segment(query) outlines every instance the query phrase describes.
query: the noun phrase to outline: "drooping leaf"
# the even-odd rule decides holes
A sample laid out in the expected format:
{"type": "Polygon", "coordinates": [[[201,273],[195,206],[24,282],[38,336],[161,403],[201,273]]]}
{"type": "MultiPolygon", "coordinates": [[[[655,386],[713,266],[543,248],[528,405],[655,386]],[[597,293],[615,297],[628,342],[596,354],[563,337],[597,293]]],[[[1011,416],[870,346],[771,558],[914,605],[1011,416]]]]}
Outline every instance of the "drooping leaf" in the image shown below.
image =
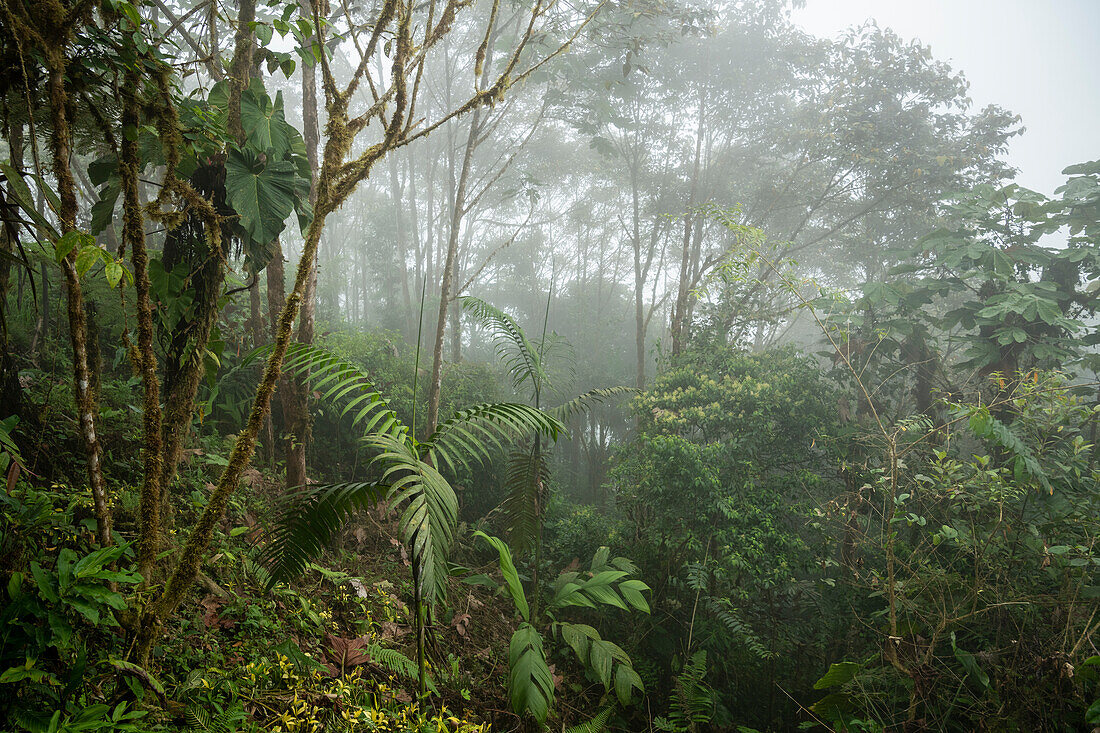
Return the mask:
{"type": "Polygon", "coordinates": [[[295,205],[295,169],[291,163],[280,160],[273,160],[246,147],[243,151],[235,149],[231,150],[226,161],[226,194],[229,202],[237,213],[241,226],[256,243],[266,244],[272,242],[282,233],[287,218],[293,213],[295,205]]]}
{"type": "Polygon", "coordinates": [[[516,607],[524,621],[530,621],[530,611],[518,573],[513,562],[511,553],[506,545],[498,538],[490,536],[481,531],[476,531],[473,536],[483,539],[498,552],[500,565],[509,593],[516,607]]]}
{"type": "Polygon", "coordinates": [[[509,688],[511,708],[518,715],[531,714],[540,725],[546,721],[554,696],[554,683],[547,661],[541,634],[531,624],[524,622],[514,633],[509,644],[509,688]]]}

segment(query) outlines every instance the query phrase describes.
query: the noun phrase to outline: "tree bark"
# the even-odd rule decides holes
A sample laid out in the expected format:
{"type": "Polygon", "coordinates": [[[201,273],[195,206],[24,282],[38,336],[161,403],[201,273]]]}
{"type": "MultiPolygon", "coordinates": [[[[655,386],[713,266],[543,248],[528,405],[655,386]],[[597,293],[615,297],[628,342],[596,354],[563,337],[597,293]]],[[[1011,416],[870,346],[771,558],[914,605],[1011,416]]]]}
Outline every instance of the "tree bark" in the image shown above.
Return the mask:
{"type": "Polygon", "coordinates": [[[473,155],[480,132],[482,111],[479,106],[473,113],[453,203],[443,273],[433,352],[433,360],[428,399],[428,415],[425,435],[430,435],[437,428],[441,394],[443,352],[447,315],[452,303],[459,234],[466,204],[466,194],[473,155]]]}
{"type": "MultiPolygon", "coordinates": [[[[102,470],[102,453],[96,429],[98,410],[94,390],[97,379],[89,367],[87,318],[81,282],[76,269],[77,247],[73,247],[61,262],[66,287],[67,310],[73,359],[74,393],[81,434],[86,456],[87,470],[97,522],[97,536],[102,547],[111,544],[111,519],[106,483],[102,470]]],[[[68,91],[65,86],[67,31],[58,31],[56,37],[47,39],[51,47],[44,50],[48,68],[48,88],[52,121],[51,140],[52,163],[60,202],[59,216],[62,236],[77,231],[76,220],[78,208],[75,183],[70,166],[72,136],[68,116],[68,91]]]]}
{"type": "MultiPolygon", "coordinates": [[[[153,344],[153,329],[151,291],[142,207],[139,195],[140,159],[137,138],[122,137],[119,169],[123,198],[123,223],[122,242],[129,248],[133,267],[136,298],[138,337],[137,359],[142,378],[143,396],[143,459],[144,477],[140,496],[141,530],[139,534],[138,569],[146,583],[151,582],[155,570],[161,532],[162,490],[160,484],[162,476],[162,440],[158,366],[153,344]]],[[[140,105],[137,93],[140,80],[137,71],[127,70],[121,94],[123,100],[122,123],[138,129],[141,123],[140,105]]]]}
{"type": "Polygon", "coordinates": [[[701,163],[702,143],[704,131],[704,115],[703,94],[700,90],[698,118],[693,168],[687,211],[685,215],[680,268],[677,296],[672,312],[671,327],[671,353],[673,357],[679,355],[685,347],[689,337],[690,322],[689,317],[689,303],[691,296],[692,278],[692,233],[697,215],[694,209],[697,203],[697,193],[701,163]]]}
{"type": "MultiPolygon", "coordinates": [[[[308,410],[308,388],[302,377],[294,376],[287,379],[283,399],[286,439],[286,489],[303,486],[307,483],[306,462],[307,449],[311,439],[311,422],[308,410]]],[[[311,172],[310,204],[315,204],[318,172],[317,150],[319,141],[316,74],[314,65],[302,64],[303,121],[303,137],[311,172]]],[[[317,264],[315,258],[309,269],[299,317],[297,342],[310,345],[314,339],[317,278],[317,264]]],[[[312,15],[312,0],[301,0],[302,14],[312,15]]],[[[321,40],[312,36],[306,43],[311,44],[321,40]]],[[[319,7],[320,12],[326,9],[319,7]]]]}

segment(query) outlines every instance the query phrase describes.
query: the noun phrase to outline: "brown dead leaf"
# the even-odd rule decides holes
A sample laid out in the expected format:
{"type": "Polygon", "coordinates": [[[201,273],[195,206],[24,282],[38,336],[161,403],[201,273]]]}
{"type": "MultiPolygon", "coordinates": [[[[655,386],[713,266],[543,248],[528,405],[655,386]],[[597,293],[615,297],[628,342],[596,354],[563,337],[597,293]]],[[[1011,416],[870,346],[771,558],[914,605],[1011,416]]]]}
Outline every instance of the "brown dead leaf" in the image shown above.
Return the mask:
{"type": "Polygon", "coordinates": [[[465,637],[471,620],[471,615],[468,613],[464,613],[460,614],[456,614],[451,623],[460,637],[465,637]]]}
{"type": "Polygon", "coordinates": [[[388,621],[384,621],[380,623],[382,639],[398,639],[412,632],[411,628],[388,621]]]}
{"type": "Polygon", "coordinates": [[[222,629],[234,628],[237,622],[234,619],[222,618],[219,613],[219,609],[225,604],[223,600],[214,595],[208,595],[199,603],[203,609],[203,620],[204,624],[207,628],[222,629]]]}
{"type": "Polygon", "coordinates": [[[560,690],[564,677],[556,673],[556,667],[554,664],[550,664],[548,669],[550,671],[554,688],[560,690]]]}
{"type": "Polygon", "coordinates": [[[343,670],[369,662],[369,656],[365,650],[369,643],[368,637],[348,638],[337,637],[327,633],[323,640],[327,657],[343,670]]]}

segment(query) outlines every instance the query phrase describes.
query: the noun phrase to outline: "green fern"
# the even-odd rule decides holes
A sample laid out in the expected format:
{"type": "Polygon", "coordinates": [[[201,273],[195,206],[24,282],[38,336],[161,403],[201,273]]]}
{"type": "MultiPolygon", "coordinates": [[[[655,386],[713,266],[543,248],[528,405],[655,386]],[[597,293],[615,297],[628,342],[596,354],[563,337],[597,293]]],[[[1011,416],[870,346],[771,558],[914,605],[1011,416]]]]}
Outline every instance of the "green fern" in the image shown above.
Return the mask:
{"type": "MultiPolygon", "coordinates": [[[[372,661],[395,675],[414,681],[418,680],[418,668],[417,663],[398,650],[381,646],[377,644],[370,644],[364,648],[372,661]]],[[[430,676],[425,681],[428,688],[435,692],[436,688],[430,676]]]]}
{"type": "Polygon", "coordinates": [[[205,731],[209,733],[236,733],[240,728],[240,724],[247,719],[247,715],[238,702],[225,709],[212,711],[208,704],[196,701],[188,705],[184,713],[184,720],[192,731],[205,731]]]}
{"type": "Polygon", "coordinates": [[[654,720],[654,724],[659,730],[680,733],[694,733],[700,726],[708,724],[713,716],[715,705],[714,691],[704,681],[707,671],[706,653],[704,649],[694,653],[675,680],[668,717],[654,720]]]}
{"type": "Polygon", "coordinates": [[[595,406],[624,395],[639,393],[636,388],[621,386],[590,390],[557,407],[547,409],[548,412],[564,422],[579,414],[587,413],[595,406]]]}
{"type": "Polygon", "coordinates": [[[1044,489],[1053,495],[1053,488],[1039,461],[1026,443],[1012,431],[1010,427],[992,415],[987,407],[978,407],[964,408],[956,406],[959,410],[967,409],[969,419],[968,423],[970,430],[977,438],[990,441],[1014,455],[1014,471],[1019,479],[1025,480],[1029,478],[1037,482],[1044,489]]]}
{"type": "Polygon", "coordinates": [[[607,729],[608,723],[612,712],[612,708],[608,707],[599,712],[596,716],[589,720],[566,729],[563,733],[604,733],[607,729]]]}
{"type": "Polygon", "coordinates": [[[500,507],[507,521],[508,538],[512,547],[516,552],[526,554],[534,551],[541,527],[541,519],[548,499],[550,472],[545,453],[537,443],[533,443],[530,447],[513,451],[510,455],[505,470],[504,479],[508,492],[500,507]]]}
{"type": "Polygon", "coordinates": [[[408,434],[408,428],[403,425],[383,395],[370,378],[362,369],[322,347],[308,344],[297,343],[289,345],[283,371],[306,380],[314,390],[321,393],[320,400],[337,405],[343,404],[341,417],[352,413],[352,424],[367,433],[408,434]]]}
{"type": "Polygon", "coordinates": [[[268,587],[301,573],[307,563],[319,555],[355,512],[379,501],[398,511],[401,535],[411,557],[420,688],[423,697],[427,678],[424,648],[425,601],[438,604],[444,597],[448,572],[447,559],[457,525],[457,496],[439,470],[489,459],[492,448],[503,448],[503,441],[518,439],[534,433],[537,441],[544,436],[556,439],[565,429],[558,420],[535,407],[519,404],[485,404],[460,412],[445,422],[423,443],[416,440],[366,374],[357,367],[318,346],[296,344],[289,350],[285,369],[308,380],[314,389],[321,392],[321,399],[343,405],[342,415],[352,415],[352,423],[364,429],[363,441],[374,454],[371,463],[381,471],[379,481],[308,487],[291,493],[277,512],[276,523],[261,557],[269,572],[268,587]]]}
{"type": "Polygon", "coordinates": [[[514,389],[519,390],[525,382],[530,382],[532,388],[537,392],[548,380],[544,369],[541,350],[529,341],[524,331],[512,317],[494,306],[474,296],[466,296],[461,299],[462,308],[484,327],[488,329],[499,357],[511,376],[514,389]]]}

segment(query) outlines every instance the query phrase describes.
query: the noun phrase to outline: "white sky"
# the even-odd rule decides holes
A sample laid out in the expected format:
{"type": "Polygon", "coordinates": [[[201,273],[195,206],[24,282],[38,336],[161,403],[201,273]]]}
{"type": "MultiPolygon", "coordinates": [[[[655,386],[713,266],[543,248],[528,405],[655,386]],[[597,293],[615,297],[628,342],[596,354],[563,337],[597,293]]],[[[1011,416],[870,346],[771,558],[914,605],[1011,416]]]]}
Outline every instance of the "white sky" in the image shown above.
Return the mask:
{"type": "Polygon", "coordinates": [[[793,13],[794,21],[815,35],[829,37],[871,18],[907,39],[916,37],[931,47],[934,57],[965,73],[976,110],[994,102],[1020,115],[1027,131],[1012,141],[1008,161],[1020,170],[1018,182],[1049,196],[1064,180],[1060,170],[1074,163],[1100,159],[1100,0],[806,0],[806,7],[793,13]]]}

